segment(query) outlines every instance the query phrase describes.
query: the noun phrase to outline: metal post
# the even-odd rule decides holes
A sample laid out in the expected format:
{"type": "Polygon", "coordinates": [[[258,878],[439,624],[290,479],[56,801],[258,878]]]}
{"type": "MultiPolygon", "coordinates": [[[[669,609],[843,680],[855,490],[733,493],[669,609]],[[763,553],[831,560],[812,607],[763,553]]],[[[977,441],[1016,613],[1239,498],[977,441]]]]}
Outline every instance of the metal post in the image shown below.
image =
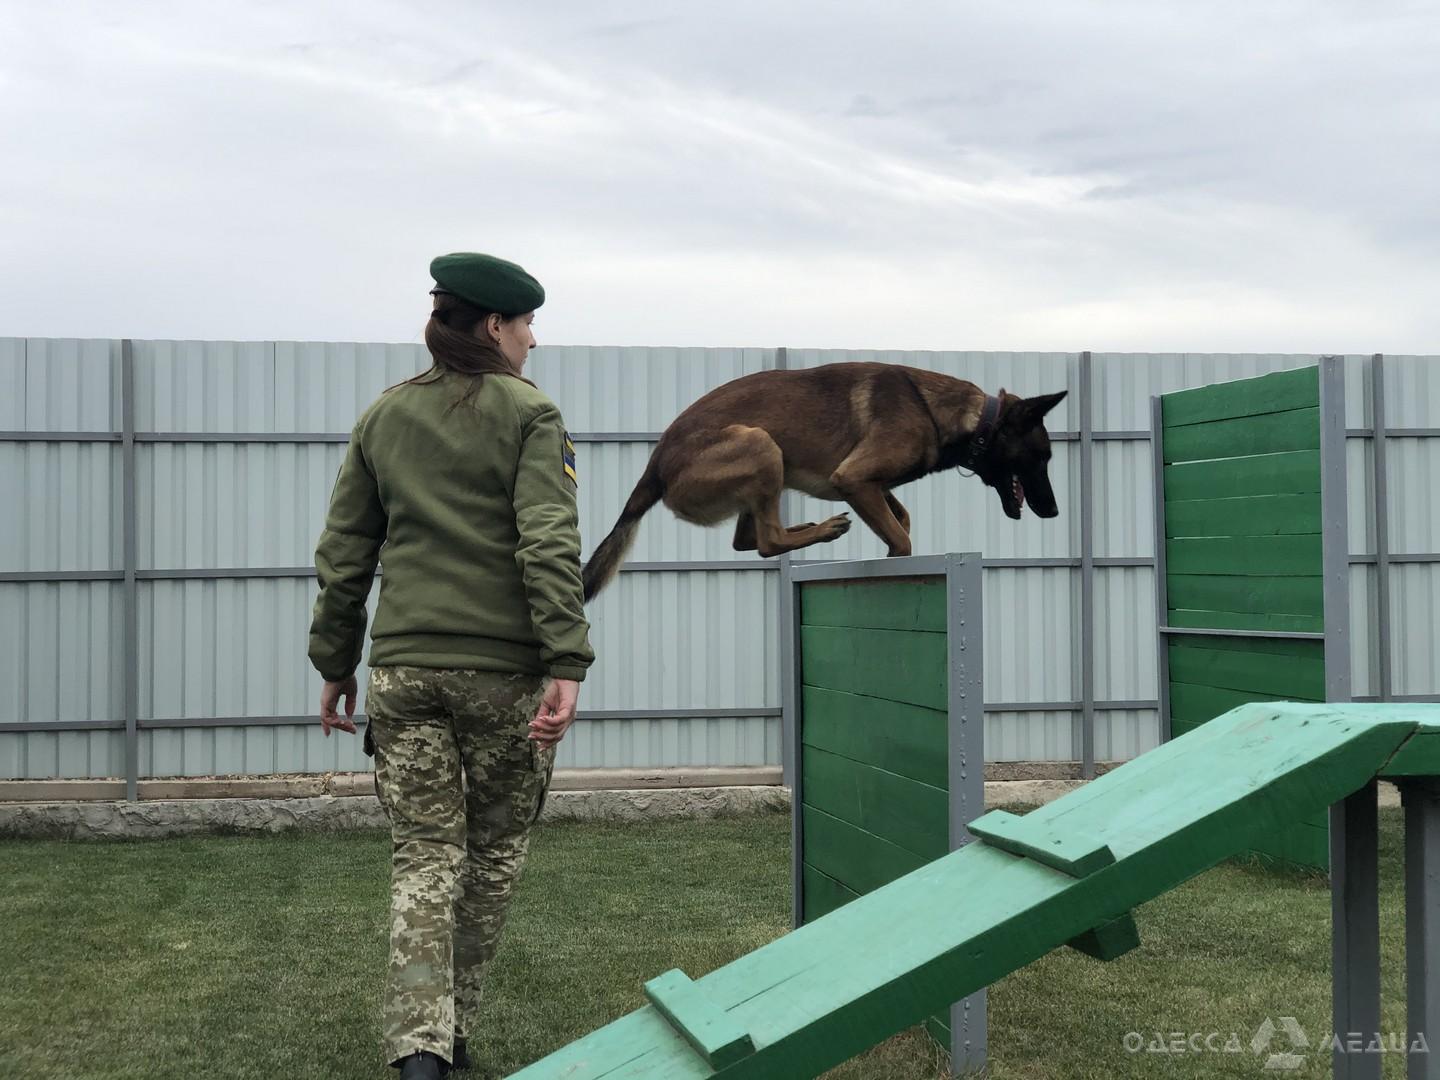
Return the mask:
{"type": "Polygon", "coordinates": [[[784,781],[790,789],[792,818],[792,930],[803,924],[804,912],[802,785],[802,706],[800,666],[800,624],[798,608],[797,583],[792,579],[792,566],[785,561],[781,567],[779,606],[782,630],[780,638],[781,654],[782,734],[784,762],[784,781]]]}
{"type": "Polygon", "coordinates": [[[1407,1080],[1440,1080],[1440,1052],[1432,1053],[1430,1048],[1440,1036],[1440,782],[1432,776],[1399,782],[1405,809],[1405,895],[1407,1018],[1407,1080]]]}
{"type": "Polygon", "coordinates": [[[1393,679],[1390,643],[1390,556],[1388,536],[1388,475],[1383,354],[1376,353],[1372,358],[1371,378],[1372,392],[1372,442],[1373,486],[1376,556],[1376,634],[1379,701],[1392,701],[1393,679]]]}
{"type": "Polygon", "coordinates": [[[1091,393],[1093,369],[1091,351],[1081,352],[1079,377],[1080,495],[1081,561],[1081,722],[1082,778],[1087,780],[1095,777],[1095,707],[1094,674],[1095,661],[1094,638],[1096,633],[1094,604],[1093,453],[1091,393]]]}
{"type": "Polygon", "coordinates": [[[1345,400],[1343,362],[1340,356],[1326,356],[1320,360],[1319,380],[1321,468],[1321,506],[1325,684],[1327,702],[1345,702],[1351,699],[1350,569],[1349,563],[1345,400]]]}
{"type": "Polygon", "coordinates": [[[126,801],[137,800],[138,772],[138,691],[139,673],[138,644],[139,628],[137,578],[136,464],[135,445],[135,388],[133,344],[129,338],[121,341],[121,377],[123,582],[123,663],[126,788],[126,801]]]}
{"type": "MultiPolygon", "coordinates": [[[[984,669],[982,561],[978,555],[950,555],[946,557],[945,580],[947,607],[949,847],[952,851],[974,840],[967,824],[985,812],[984,770],[985,762],[983,673],[984,669]]],[[[988,1052],[987,991],[984,987],[950,1006],[951,1070],[956,1075],[985,1068],[988,1052]]]]}
{"type": "Polygon", "coordinates": [[[1151,441],[1153,477],[1154,565],[1157,629],[1157,657],[1158,699],[1160,742],[1168,741],[1172,736],[1170,712],[1170,691],[1168,669],[1168,636],[1160,629],[1168,625],[1168,600],[1166,586],[1166,539],[1162,399],[1158,396],[1151,396],[1151,441]]]}
{"type": "Polygon", "coordinates": [[[1380,950],[1378,896],[1378,832],[1377,781],[1372,778],[1363,788],[1330,808],[1330,857],[1332,900],[1332,1000],[1335,1041],[1331,1050],[1334,1080],[1381,1080],[1381,1055],[1363,1052],[1363,1048],[1380,1038],[1380,950]]]}

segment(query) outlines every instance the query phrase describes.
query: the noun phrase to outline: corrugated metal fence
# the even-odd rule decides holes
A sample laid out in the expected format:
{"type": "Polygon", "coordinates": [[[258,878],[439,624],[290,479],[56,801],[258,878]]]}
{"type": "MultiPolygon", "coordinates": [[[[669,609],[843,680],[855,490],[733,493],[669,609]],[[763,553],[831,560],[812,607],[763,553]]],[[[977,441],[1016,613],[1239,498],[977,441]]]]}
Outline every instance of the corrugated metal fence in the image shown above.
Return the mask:
{"type": "MultiPolygon", "coordinates": [[[[368,768],[354,738],[323,739],[312,717],[320,683],[305,660],[313,547],[351,423],[380,390],[428,365],[423,346],[381,344],[0,339],[0,504],[11,509],[0,518],[0,778],[250,775],[368,768]]],[[[951,473],[915,482],[900,493],[913,515],[915,554],[977,549],[985,555],[987,759],[1036,761],[1126,760],[1157,743],[1149,397],[1161,392],[1317,362],[1315,355],[891,352],[768,349],[541,347],[528,371],[560,404],[580,449],[582,529],[586,554],[612,525],[660,430],[689,402],[723,381],[764,368],[868,359],[926,367],[1024,394],[1070,390],[1048,421],[1057,443],[1052,473],[1062,516],[1010,522],[980,482],[951,473]]],[[[778,562],[732,551],[729,530],[682,525],[659,506],[643,523],[625,575],[592,606],[598,662],[581,695],[584,718],[561,747],[561,767],[643,767],[780,764],[778,562]]],[[[1440,441],[1440,357],[1346,357],[1355,694],[1383,698],[1435,697],[1440,565],[1440,502],[1432,498],[1440,441]]],[[[884,548],[859,524],[841,542],[805,552],[818,559],[880,557],[884,548]]],[[[786,498],[791,522],[827,516],[834,508],[794,493],[786,498]]]]}

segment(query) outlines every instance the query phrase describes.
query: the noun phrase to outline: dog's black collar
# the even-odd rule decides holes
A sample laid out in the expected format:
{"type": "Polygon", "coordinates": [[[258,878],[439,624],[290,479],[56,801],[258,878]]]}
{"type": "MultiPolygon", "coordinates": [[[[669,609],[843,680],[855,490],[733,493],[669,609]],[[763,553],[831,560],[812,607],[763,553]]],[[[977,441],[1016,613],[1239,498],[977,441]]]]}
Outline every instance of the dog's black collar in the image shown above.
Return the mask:
{"type": "Polygon", "coordinates": [[[976,465],[988,454],[998,418],[1001,403],[998,397],[987,395],[975,430],[971,436],[966,456],[959,466],[973,472],[976,465]]]}

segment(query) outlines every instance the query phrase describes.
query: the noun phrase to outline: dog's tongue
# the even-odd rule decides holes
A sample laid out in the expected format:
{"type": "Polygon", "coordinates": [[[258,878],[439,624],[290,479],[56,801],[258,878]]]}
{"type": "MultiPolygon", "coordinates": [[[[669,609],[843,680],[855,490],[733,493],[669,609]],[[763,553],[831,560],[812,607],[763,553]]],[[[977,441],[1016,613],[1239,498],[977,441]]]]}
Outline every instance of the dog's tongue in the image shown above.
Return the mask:
{"type": "Polygon", "coordinates": [[[1017,477],[1012,478],[1012,492],[1016,501],[1017,507],[1023,508],[1024,504],[1024,489],[1017,477]]]}

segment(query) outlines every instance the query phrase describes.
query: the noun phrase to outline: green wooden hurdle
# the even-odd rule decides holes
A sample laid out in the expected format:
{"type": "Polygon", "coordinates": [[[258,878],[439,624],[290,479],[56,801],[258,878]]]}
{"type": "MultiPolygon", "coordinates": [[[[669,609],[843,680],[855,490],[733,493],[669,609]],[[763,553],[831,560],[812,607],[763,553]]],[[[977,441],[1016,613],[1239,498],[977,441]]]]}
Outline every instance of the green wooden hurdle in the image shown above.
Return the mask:
{"type": "MultiPolygon", "coordinates": [[[[982,559],[978,553],[817,563],[789,562],[783,567],[781,609],[785,649],[782,676],[787,779],[792,791],[793,927],[801,927],[973,840],[966,825],[984,811],[982,559]]],[[[924,1020],[925,1030],[948,1052],[955,1074],[982,1069],[987,1057],[986,995],[983,987],[924,1020]]]]}

